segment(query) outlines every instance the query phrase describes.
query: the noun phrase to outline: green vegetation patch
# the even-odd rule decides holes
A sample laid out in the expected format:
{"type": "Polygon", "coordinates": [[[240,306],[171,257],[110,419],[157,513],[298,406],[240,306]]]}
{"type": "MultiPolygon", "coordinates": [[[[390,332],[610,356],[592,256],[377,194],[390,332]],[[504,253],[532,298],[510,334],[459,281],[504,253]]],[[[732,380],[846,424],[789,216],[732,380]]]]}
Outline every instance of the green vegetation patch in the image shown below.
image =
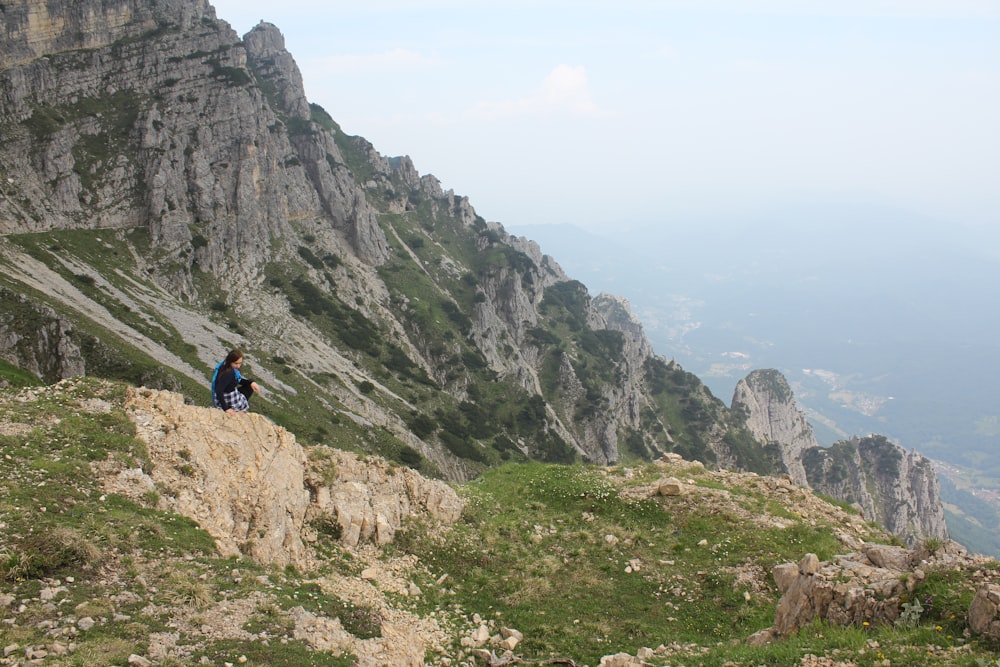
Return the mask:
{"type": "Polygon", "coordinates": [[[399,536],[399,547],[419,556],[436,577],[447,575],[445,584],[426,593],[430,604],[454,604],[519,630],[525,635],[524,656],[537,660],[563,655],[594,665],[611,648],[650,646],[677,641],[707,645],[769,626],[777,596],[767,573],[774,564],[800,558],[807,551],[831,556],[839,546],[827,530],[799,523],[788,529],[749,527],[737,517],[712,515],[699,502],[630,496],[600,468],[529,463],[492,468],[467,487],[468,505],[462,521],[444,534],[428,532],[416,525],[399,536]],[[739,572],[757,572],[758,587],[750,591],[739,572]]]}

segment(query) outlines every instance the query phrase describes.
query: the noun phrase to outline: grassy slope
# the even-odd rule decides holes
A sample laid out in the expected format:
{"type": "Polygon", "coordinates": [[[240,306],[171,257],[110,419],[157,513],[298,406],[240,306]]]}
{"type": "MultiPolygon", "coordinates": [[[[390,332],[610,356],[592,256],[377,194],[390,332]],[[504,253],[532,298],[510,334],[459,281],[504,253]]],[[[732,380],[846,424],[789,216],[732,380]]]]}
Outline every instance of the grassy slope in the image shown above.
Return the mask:
{"type": "MultiPolygon", "coordinates": [[[[460,522],[451,528],[411,525],[381,557],[416,555],[421,563],[406,574],[424,591],[421,596],[386,600],[421,617],[435,617],[452,630],[454,642],[444,651],[458,658],[475,614],[499,627],[516,627],[526,638],[516,651],[527,661],[566,659],[595,666],[604,654],[666,645],[657,665],[796,665],[804,654],[833,654],[856,665],[993,665],[993,647],[963,640],[964,617],[973,589],[963,574],[933,574],[919,595],[932,600],[918,626],[910,629],[809,627],[797,637],[763,648],[748,648],[739,641],[771,623],[777,596],[769,574],[772,566],[813,552],[824,558],[842,550],[831,534],[834,526],[874,540],[881,534],[856,517],[803,493],[775,493],[770,478],[712,472],[684,461],[672,469],[654,465],[611,469],[526,463],[498,467],[460,489],[470,502],[460,522]],[[668,473],[690,482],[688,494],[674,498],[649,497],[649,484],[668,473]]],[[[214,555],[212,539],[186,518],[155,510],[155,491],[139,502],[104,493],[91,466],[147,466],[144,450],[122,408],[122,386],[83,378],[50,388],[0,390],[5,425],[0,440],[5,463],[0,481],[0,519],[5,540],[0,549],[0,599],[9,594],[10,604],[0,609],[0,646],[30,647],[75,642],[75,650],[52,665],[123,664],[131,653],[145,654],[156,633],[177,632],[188,657],[167,659],[159,664],[190,664],[206,656],[214,665],[245,655],[249,664],[350,665],[352,656],[317,652],[290,636],[288,609],[300,605],[316,612],[336,613],[358,636],[378,635],[378,619],[337,596],[327,583],[332,575],[359,577],[363,563],[331,541],[319,544],[325,565],[310,573],[276,569],[214,555]],[[221,604],[249,610],[241,619],[242,636],[186,631],[187,623],[212,623],[221,604]],[[98,623],[83,631],[72,622],[87,615],[98,623]]]]}

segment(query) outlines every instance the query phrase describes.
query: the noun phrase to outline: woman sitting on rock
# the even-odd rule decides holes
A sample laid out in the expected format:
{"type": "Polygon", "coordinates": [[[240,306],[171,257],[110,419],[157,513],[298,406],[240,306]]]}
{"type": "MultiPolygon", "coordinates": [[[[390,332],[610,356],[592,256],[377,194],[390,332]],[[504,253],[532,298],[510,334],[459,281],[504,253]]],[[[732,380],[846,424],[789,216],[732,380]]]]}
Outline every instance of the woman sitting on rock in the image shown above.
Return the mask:
{"type": "Polygon", "coordinates": [[[243,360],[243,352],[238,349],[233,349],[228,354],[225,359],[216,366],[211,383],[213,406],[229,412],[247,412],[249,408],[249,399],[255,392],[259,392],[259,387],[256,382],[248,378],[243,378],[240,371],[243,360]]]}

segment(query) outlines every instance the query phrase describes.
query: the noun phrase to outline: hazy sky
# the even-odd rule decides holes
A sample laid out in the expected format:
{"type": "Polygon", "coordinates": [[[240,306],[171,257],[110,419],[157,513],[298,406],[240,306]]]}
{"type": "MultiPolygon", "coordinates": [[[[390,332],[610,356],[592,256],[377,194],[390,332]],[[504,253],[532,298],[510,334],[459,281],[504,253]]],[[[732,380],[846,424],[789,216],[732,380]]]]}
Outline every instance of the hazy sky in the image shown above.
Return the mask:
{"type": "Polygon", "coordinates": [[[421,174],[432,173],[457,194],[467,195],[481,216],[508,224],[573,223],[597,230],[624,224],[676,222],[707,217],[738,217],[751,210],[838,202],[883,204],[947,222],[1000,225],[1000,2],[996,0],[635,0],[595,1],[447,0],[285,1],[217,0],[217,13],[242,35],[261,19],[278,25],[303,74],[308,98],[324,107],[348,133],[366,136],[383,155],[410,155],[421,174]]]}

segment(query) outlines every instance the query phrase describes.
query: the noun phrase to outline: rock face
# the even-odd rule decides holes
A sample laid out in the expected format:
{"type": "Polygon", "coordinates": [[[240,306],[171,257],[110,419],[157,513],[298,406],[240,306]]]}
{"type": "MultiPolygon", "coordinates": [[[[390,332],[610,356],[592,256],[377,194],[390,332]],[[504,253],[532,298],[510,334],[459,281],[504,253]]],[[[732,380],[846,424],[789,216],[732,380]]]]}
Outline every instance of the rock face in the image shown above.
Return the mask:
{"type": "Polygon", "coordinates": [[[214,18],[214,11],[206,0],[164,0],[155,4],[138,0],[113,0],[102,3],[101,11],[95,11],[85,3],[69,0],[55,0],[42,3],[29,0],[16,0],[4,3],[2,18],[6,29],[0,36],[0,70],[47,55],[70,50],[101,48],[123,39],[133,39],[167,21],[188,25],[204,17],[214,18]]]}
{"type": "MultiPolygon", "coordinates": [[[[884,545],[865,545],[860,552],[835,557],[833,561],[821,562],[814,554],[807,554],[798,564],[789,563],[776,566],[772,573],[781,595],[776,611],[774,626],[751,637],[750,643],[765,643],[773,638],[791,635],[817,618],[839,625],[889,625],[908,621],[900,616],[906,611],[905,604],[914,588],[934,569],[974,569],[982,566],[984,558],[969,556],[958,543],[949,542],[935,552],[922,548],[912,550],[884,545]]],[[[987,609],[982,618],[988,615],[987,609]]]]}
{"type": "Polygon", "coordinates": [[[810,485],[815,490],[847,502],[856,503],[862,507],[865,517],[880,524],[912,546],[924,538],[946,539],[948,535],[937,477],[930,461],[915,451],[908,452],[881,436],[870,436],[837,443],[827,449],[818,448],[807,451],[803,459],[810,485]]]}
{"type": "Polygon", "coordinates": [[[980,586],[970,606],[969,617],[969,624],[972,631],[992,641],[1000,641],[1000,585],[985,583],[980,586]]]}
{"type": "MultiPolygon", "coordinates": [[[[32,305],[27,299],[11,294],[9,299],[18,306],[0,314],[0,357],[24,369],[49,382],[84,374],[85,366],[80,348],[71,336],[72,324],[49,307],[32,305]]],[[[0,287],[0,292],[10,293],[0,287]]]]}
{"type": "Polygon", "coordinates": [[[930,461],[915,451],[908,452],[881,436],[876,435],[839,442],[828,448],[819,446],[804,415],[796,406],[791,389],[783,376],[776,370],[755,371],[739,382],[734,393],[732,409],[743,416],[748,430],[764,443],[773,443],[780,448],[782,461],[793,479],[797,483],[842,501],[858,505],[867,520],[876,522],[912,546],[924,538],[947,539],[948,535],[937,477],[930,461]]]}
{"type": "Polygon", "coordinates": [[[155,484],[172,492],[159,498],[164,508],[189,516],[215,538],[220,553],[227,556],[245,554],[263,563],[307,565],[309,558],[305,537],[315,532],[307,527],[310,517],[326,514],[334,515],[342,526],[341,541],[353,547],[367,543],[388,544],[404,521],[419,514],[443,522],[454,522],[464,506],[449,485],[422,477],[412,470],[398,470],[379,460],[360,462],[355,455],[341,451],[330,451],[335,478],[325,479],[307,460],[304,451],[289,432],[255,413],[228,414],[219,410],[185,405],[181,394],[145,389],[130,390],[128,409],[137,426],[138,434],[147,444],[153,468],[148,476],[140,470],[126,471],[107,481],[109,489],[135,497],[151,491],[155,484]]]}
{"type": "Polygon", "coordinates": [[[803,451],[819,446],[811,426],[795,403],[791,389],[783,375],[774,369],[754,371],[736,385],[731,405],[733,410],[743,412],[746,416],[747,429],[762,442],[779,444],[782,460],[789,474],[796,483],[805,486],[809,484],[802,462],[803,451]]]}
{"type": "Polygon", "coordinates": [[[458,519],[464,504],[450,487],[440,482],[427,479],[412,470],[391,466],[384,461],[361,461],[353,454],[339,450],[329,450],[330,460],[325,469],[332,467],[333,479],[327,479],[321,474],[314,472],[307,481],[313,500],[311,513],[326,513],[335,517],[342,529],[341,541],[350,546],[371,543],[381,546],[392,542],[396,531],[410,516],[423,515],[444,523],[452,523],[458,519]]]}

